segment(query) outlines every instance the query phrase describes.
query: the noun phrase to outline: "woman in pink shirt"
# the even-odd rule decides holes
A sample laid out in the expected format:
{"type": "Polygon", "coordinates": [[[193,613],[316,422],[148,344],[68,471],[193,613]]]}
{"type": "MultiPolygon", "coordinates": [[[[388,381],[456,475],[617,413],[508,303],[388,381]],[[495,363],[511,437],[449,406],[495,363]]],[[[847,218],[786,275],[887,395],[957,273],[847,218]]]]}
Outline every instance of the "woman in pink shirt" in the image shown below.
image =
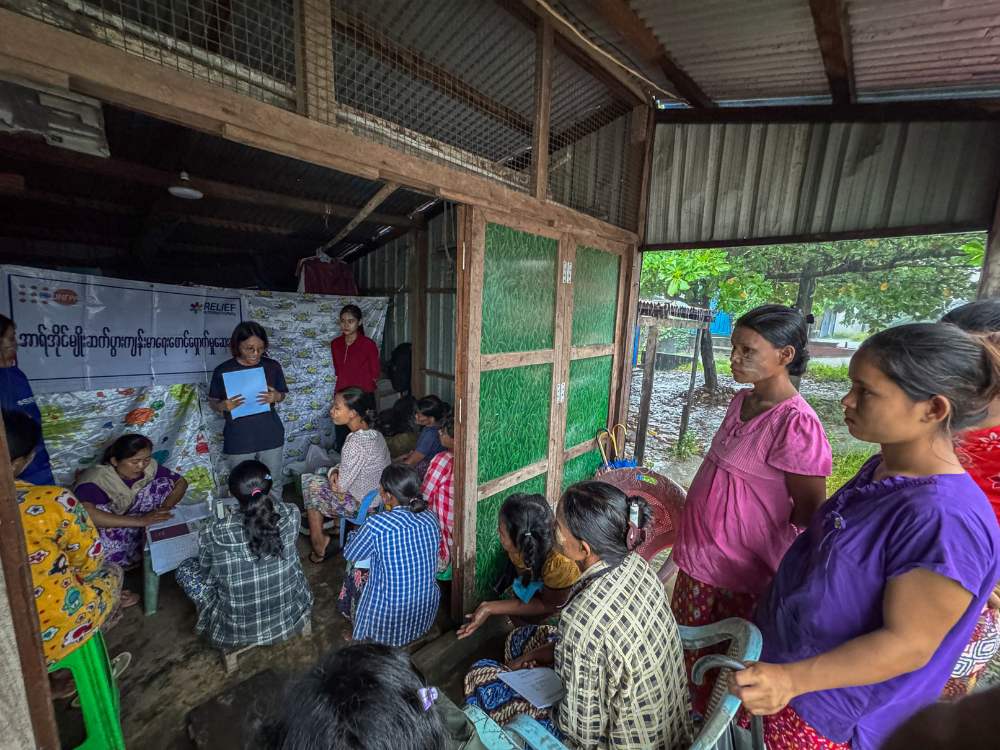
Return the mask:
{"type": "MultiPolygon", "coordinates": [[[[733,332],[731,361],[734,380],[754,386],[737,393],[689,490],[672,555],[680,568],[671,604],[679,625],[704,625],[730,617],[750,618],[756,601],[771,580],[784,553],[826,497],[825,479],[832,469],[831,450],[819,418],[795,388],[790,377],[802,375],[808,362],[806,318],[798,311],[781,305],[763,305],[740,317],[733,332]]],[[[694,711],[704,714],[712,684],[692,687],[694,711]]],[[[707,651],[685,653],[689,674],[694,661],[707,651]]]]}

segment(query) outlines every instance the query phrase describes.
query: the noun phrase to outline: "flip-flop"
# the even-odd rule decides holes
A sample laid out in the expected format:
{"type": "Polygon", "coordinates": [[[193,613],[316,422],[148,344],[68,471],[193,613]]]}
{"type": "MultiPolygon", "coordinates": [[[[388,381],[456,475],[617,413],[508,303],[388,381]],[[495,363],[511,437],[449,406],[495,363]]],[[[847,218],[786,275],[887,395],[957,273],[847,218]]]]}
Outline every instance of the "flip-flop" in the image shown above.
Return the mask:
{"type": "MultiPolygon", "coordinates": [[[[131,653],[126,651],[120,653],[111,660],[112,673],[114,681],[117,682],[121,675],[127,670],[131,663],[133,658],[131,653]]],[[[73,692],[64,697],[74,696],[70,704],[71,708],[80,708],[81,704],[79,696],[74,688],[73,692]]]]}
{"type": "Polygon", "coordinates": [[[321,558],[312,550],[308,553],[307,557],[310,562],[317,565],[324,563],[336,554],[336,550],[333,549],[332,540],[327,545],[324,553],[321,558]]]}

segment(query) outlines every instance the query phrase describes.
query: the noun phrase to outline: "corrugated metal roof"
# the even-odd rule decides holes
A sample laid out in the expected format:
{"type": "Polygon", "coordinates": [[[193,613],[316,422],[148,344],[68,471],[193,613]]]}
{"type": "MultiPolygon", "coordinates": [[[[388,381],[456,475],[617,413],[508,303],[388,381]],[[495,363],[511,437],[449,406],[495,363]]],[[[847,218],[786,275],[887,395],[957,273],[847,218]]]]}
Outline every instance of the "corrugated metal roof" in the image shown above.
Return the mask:
{"type": "Polygon", "coordinates": [[[745,240],[868,231],[881,232],[898,228],[933,227],[939,231],[989,227],[995,200],[1000,169],[1000,129],[993,122],[915,123],[867,123],[658,125],[654,144],[646,244],[689,244],[729,242],[736,246],[745,240]]]}
{"type": "Polygon", "coordinates": [[[859,95],[891,91],[902,92],[940,88],[950,89],[1000,87],[1000,0],[850,0],[847,5],[853,51],[855,81],[859,95]]]}
{"type": "Polygon", "coordinates": [[[717,101],[825,95],[830,94],[808,3],[804,0],[683,0],[630,0],[630,5],[655,34],[672,57],[709,96],[717,101]]]}

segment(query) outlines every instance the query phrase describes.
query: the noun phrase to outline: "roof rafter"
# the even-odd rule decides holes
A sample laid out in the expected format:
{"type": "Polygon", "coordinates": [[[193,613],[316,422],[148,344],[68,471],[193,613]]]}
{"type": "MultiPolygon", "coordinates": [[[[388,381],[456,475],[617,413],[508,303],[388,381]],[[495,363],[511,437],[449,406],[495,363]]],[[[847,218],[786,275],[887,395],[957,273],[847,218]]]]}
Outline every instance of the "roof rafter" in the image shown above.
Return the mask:
{"type": "Polygon", "coordinates": [[[809,0],[816,36],[830,88],[833,104],[839,106],[851,104],[856,101],[850,33],[845,1],[841,0],[809,0]]]}
{"type": "Polygon", "coordinates": [[[620,34],[632,45],[644,62],[660,69],[676,89],[678,93],[694,107],[709,108],[717,106],[712,100],[690,76],[675,62],[662,43],[625,0],[586,0],[591,9],[620,34]]]}
{"type": "Polygon", "coordinates": [[[392,182],[386,182],[366,203],[358,212],[356,216],[332,238],[319,247],[317,252],[325,251],[347,237],[350,232],[369,217],[376,208],[380,205],[394,192],[399,188],[399,184],[392,182]]]}

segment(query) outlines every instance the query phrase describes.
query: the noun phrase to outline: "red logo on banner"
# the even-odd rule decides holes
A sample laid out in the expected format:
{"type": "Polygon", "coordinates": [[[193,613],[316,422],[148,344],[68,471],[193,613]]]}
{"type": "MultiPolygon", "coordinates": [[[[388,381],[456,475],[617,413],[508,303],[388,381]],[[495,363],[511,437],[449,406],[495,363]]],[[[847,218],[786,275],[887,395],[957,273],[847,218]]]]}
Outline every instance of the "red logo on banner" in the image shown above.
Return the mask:
{"type": "Polygon", "coordinates": [[[53,297],[56,302],[63,305],[70,306],[76,304],[78,301],[78,294],[73,290],[64,288],[55,290],[53,297]]]}

